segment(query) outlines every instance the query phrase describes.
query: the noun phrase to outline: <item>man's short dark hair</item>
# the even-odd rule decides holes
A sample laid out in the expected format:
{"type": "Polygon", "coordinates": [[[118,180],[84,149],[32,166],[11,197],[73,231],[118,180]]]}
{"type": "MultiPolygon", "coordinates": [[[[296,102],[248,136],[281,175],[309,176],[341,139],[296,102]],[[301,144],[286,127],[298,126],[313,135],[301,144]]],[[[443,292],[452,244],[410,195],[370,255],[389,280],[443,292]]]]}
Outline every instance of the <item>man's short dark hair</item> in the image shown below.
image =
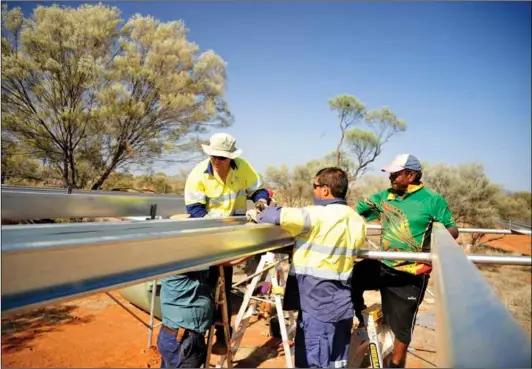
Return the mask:
{"type": "Polygon", "coordinates": [[[421,171],[417,171],[407,170],[407,172],[416,174],[415,175],[415,177],[413,181],[414,184],[419,184],[421,180],[422,176],[422,172],[421,171]]]}
{"type": "Polygon", "coordinates": [[[332,195],[337,198],[345,199],[347,194],[348,188],[348,179],[347,175],[345,171],[337,167],[328,167],[322,169],[317,172],[316,177],[318,184],[325,185],[330,188],[332,195]]]}

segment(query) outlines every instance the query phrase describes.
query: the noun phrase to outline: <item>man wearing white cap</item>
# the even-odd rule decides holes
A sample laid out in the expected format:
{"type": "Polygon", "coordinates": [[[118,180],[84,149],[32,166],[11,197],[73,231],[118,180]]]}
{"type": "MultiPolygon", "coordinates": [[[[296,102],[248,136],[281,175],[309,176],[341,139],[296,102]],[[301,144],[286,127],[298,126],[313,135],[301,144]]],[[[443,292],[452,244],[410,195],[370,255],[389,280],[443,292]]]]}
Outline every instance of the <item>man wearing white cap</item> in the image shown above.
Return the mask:
{"type": "MultiPolygon", "coordinates": [[[[382,227],[381,238],[381,251],[430,252],[430,240],[433,222],[441,222],[454,238],[458,238],[458,229],[445,199],[439,194],[426,188],[421,180],[422,174],[422,167],[418,159],[410,154],[400,154],[390,164],[381,170],[389,174],[391,188],[372,195],[367,199],[359,202],[356,207],[357,211],[369,221],[379,219],[382,227]]],[[[352,279],[352,297],[356,315],[362,325],[364,324],[361,312],[365,308],[363,294],[365,290],[380,289],[384,318],[395,336],[394,351],[390,367],[404,367],[408,347],[410,343],[418,308],[423,300],[429,277],[432,268],[430,264],[412,261],[382,260],[362,260],[354,265],[352,279]]]]}
{"type": "MultiPolygon", "coordinates": [[[[265,187],[261,177],[247,160],[240,158],[242,150],[237,149],[235,137],[226,133],[218,133],[211,136],[209,145],[202,145],[203,151],[210,157],[197,165],[192,171],[186,181],[184,197],[187,211],[192,218],[208,217],[221,218],[232,216],[245,216],[247,208],[247,200],[251,199],[256,203],[261,203],[266,207],[270,201],[270,195],[265,187]]],[[[224,354],[226,349],[223,327],[216,326],[216,342],[213,347],[213,354],[224,354]]],[[[225,267],[226,295],[229,301],[232,283],[233,266],[244,260],[240,259],[233,262],[225,267]]],[[[209,269],[209,280],[212,285],[216,286],[218,275],[218,269],[215,265],[209,269]]],[[[231,304],[228,303],[228,316],[231,317],[231,304]]],[[[217,320],[221,320],[221,309],[217,313],[217,320]]]]}

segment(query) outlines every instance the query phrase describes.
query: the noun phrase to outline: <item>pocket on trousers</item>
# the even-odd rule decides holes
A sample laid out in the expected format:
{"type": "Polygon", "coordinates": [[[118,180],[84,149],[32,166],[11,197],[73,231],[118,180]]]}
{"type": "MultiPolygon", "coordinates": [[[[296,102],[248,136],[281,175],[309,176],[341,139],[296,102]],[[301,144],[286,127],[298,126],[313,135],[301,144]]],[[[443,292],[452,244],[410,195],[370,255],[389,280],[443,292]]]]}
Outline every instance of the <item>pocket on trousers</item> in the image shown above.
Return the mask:
{"type": "Polygon", "coordinates": [[[163,330],[161,330],[158,336],[158,347],[160,351],[162,351],[170,353],[175,353],[179,351],[180,345],[177,341],[176,337],[169,333],[163,330]]]}
{"type": "Polygon", "coordinates": [[[177,341],[175,336],[161,329],[157,339],[157,344],[162,360],[162,367],[166,367],[175,368],[179,367],[181,360],[179,353],[180,349],[180,345],[177,341]]]}
{"type": "Polygon", "coordinates": [[[329,367],[329,349],[327,340],[325,337],[319,336],[320,337],[305,338],[305,344],[308,367],[319,367],[324,368],[329,367]]]}
{"type": "Polygon", "coordinates": [[[181,360],[180,368],[197,368],[201,367],[204,363],[206,358],[206,354],[207,350],[204,338],[201,336],[193,335],[189,335],[182,343],[180,352],[181,360]]]}
{"type": "Polygon", "coordinates": [[[330,355],[328,342],[326,337],[318,336],[320,337],[311,337],[309,338],[305,337],[304,342],[299,341],[296,345],[295,360],[295,367],[300,368],[308,368],[315,367],[325,368],[329,367],[329,363],[330,355]]]}

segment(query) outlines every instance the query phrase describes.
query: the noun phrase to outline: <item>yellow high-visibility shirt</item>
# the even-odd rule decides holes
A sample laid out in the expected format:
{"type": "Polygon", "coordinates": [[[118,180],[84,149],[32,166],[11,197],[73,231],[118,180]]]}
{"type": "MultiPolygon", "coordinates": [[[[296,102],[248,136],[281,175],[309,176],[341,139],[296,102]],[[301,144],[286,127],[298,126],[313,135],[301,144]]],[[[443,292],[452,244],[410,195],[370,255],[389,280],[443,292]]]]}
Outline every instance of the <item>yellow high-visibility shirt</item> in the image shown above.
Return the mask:
{"type": "Polygon", "coordinates": [[[351,276],[358,249],[365,243],[366,225],[365,220],[342,200],[331,200],[326,206],[312,206],[301,208],[282,208],[280,212],[280,226],[295,237],[295,245],[289,275],[290,284],[287,284],[285,299],[285,310],[291,310],[300,309],[324,321],[336,321],[352,318],[353,314],[353,306],[351,300],[351,276]]]}
{"type": "Polygon", "coordinates": [[[248,162],[241,158],[237,158],[231,161],[231,166],[225,184],[215,172],[209,159],[204,160],[195,167],[187,178],[184,195],[187,211],[197,204],[204,205],[209,217],[217,218],[233,216],[240,216],[245,215],[247,208],[247,198],[250,197],[259,190],[265,190],[262,178],[248,162]]]}
{"type": "Polygon", "coordinates": [[[349,278],[357,255],[357,250],[364,244],[366,233],[366,224],[363,218],[354,210],[348,206],[339,204],[332,204],[325,206],[311,206],[303,208],[281,208],[281,227],[295,236],[296,244],[294,250],[292,265],[296,274],[312,275],[317,278],[330,279],[344,282],[349,278]]]}

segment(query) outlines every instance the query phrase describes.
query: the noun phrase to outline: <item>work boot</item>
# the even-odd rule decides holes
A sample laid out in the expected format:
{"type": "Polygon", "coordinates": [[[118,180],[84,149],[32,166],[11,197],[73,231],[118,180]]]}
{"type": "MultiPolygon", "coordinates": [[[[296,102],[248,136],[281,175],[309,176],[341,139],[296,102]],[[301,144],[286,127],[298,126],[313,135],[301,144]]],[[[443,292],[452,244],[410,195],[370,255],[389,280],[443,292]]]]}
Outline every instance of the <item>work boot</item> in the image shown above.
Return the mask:
{"type": "Polygon", "coordinates": [[[403,364],[397,364],[392,361],[390,361],[389,369],[390,368],[404,368],[405,366],[404,362],[403,364]]]}
{"type": "MultiPolygon", "coordinates": [[[[215,329],[216,342],[213,344],[212,349],[212,353],[218,355],[225,355],[227,352],[227,347],[224,333],[224,329],[223,326],[217,326],[215,329]]],[[[232,334],[232,330],[230,327],[229,332],[230,338],[232,334]]]]}

